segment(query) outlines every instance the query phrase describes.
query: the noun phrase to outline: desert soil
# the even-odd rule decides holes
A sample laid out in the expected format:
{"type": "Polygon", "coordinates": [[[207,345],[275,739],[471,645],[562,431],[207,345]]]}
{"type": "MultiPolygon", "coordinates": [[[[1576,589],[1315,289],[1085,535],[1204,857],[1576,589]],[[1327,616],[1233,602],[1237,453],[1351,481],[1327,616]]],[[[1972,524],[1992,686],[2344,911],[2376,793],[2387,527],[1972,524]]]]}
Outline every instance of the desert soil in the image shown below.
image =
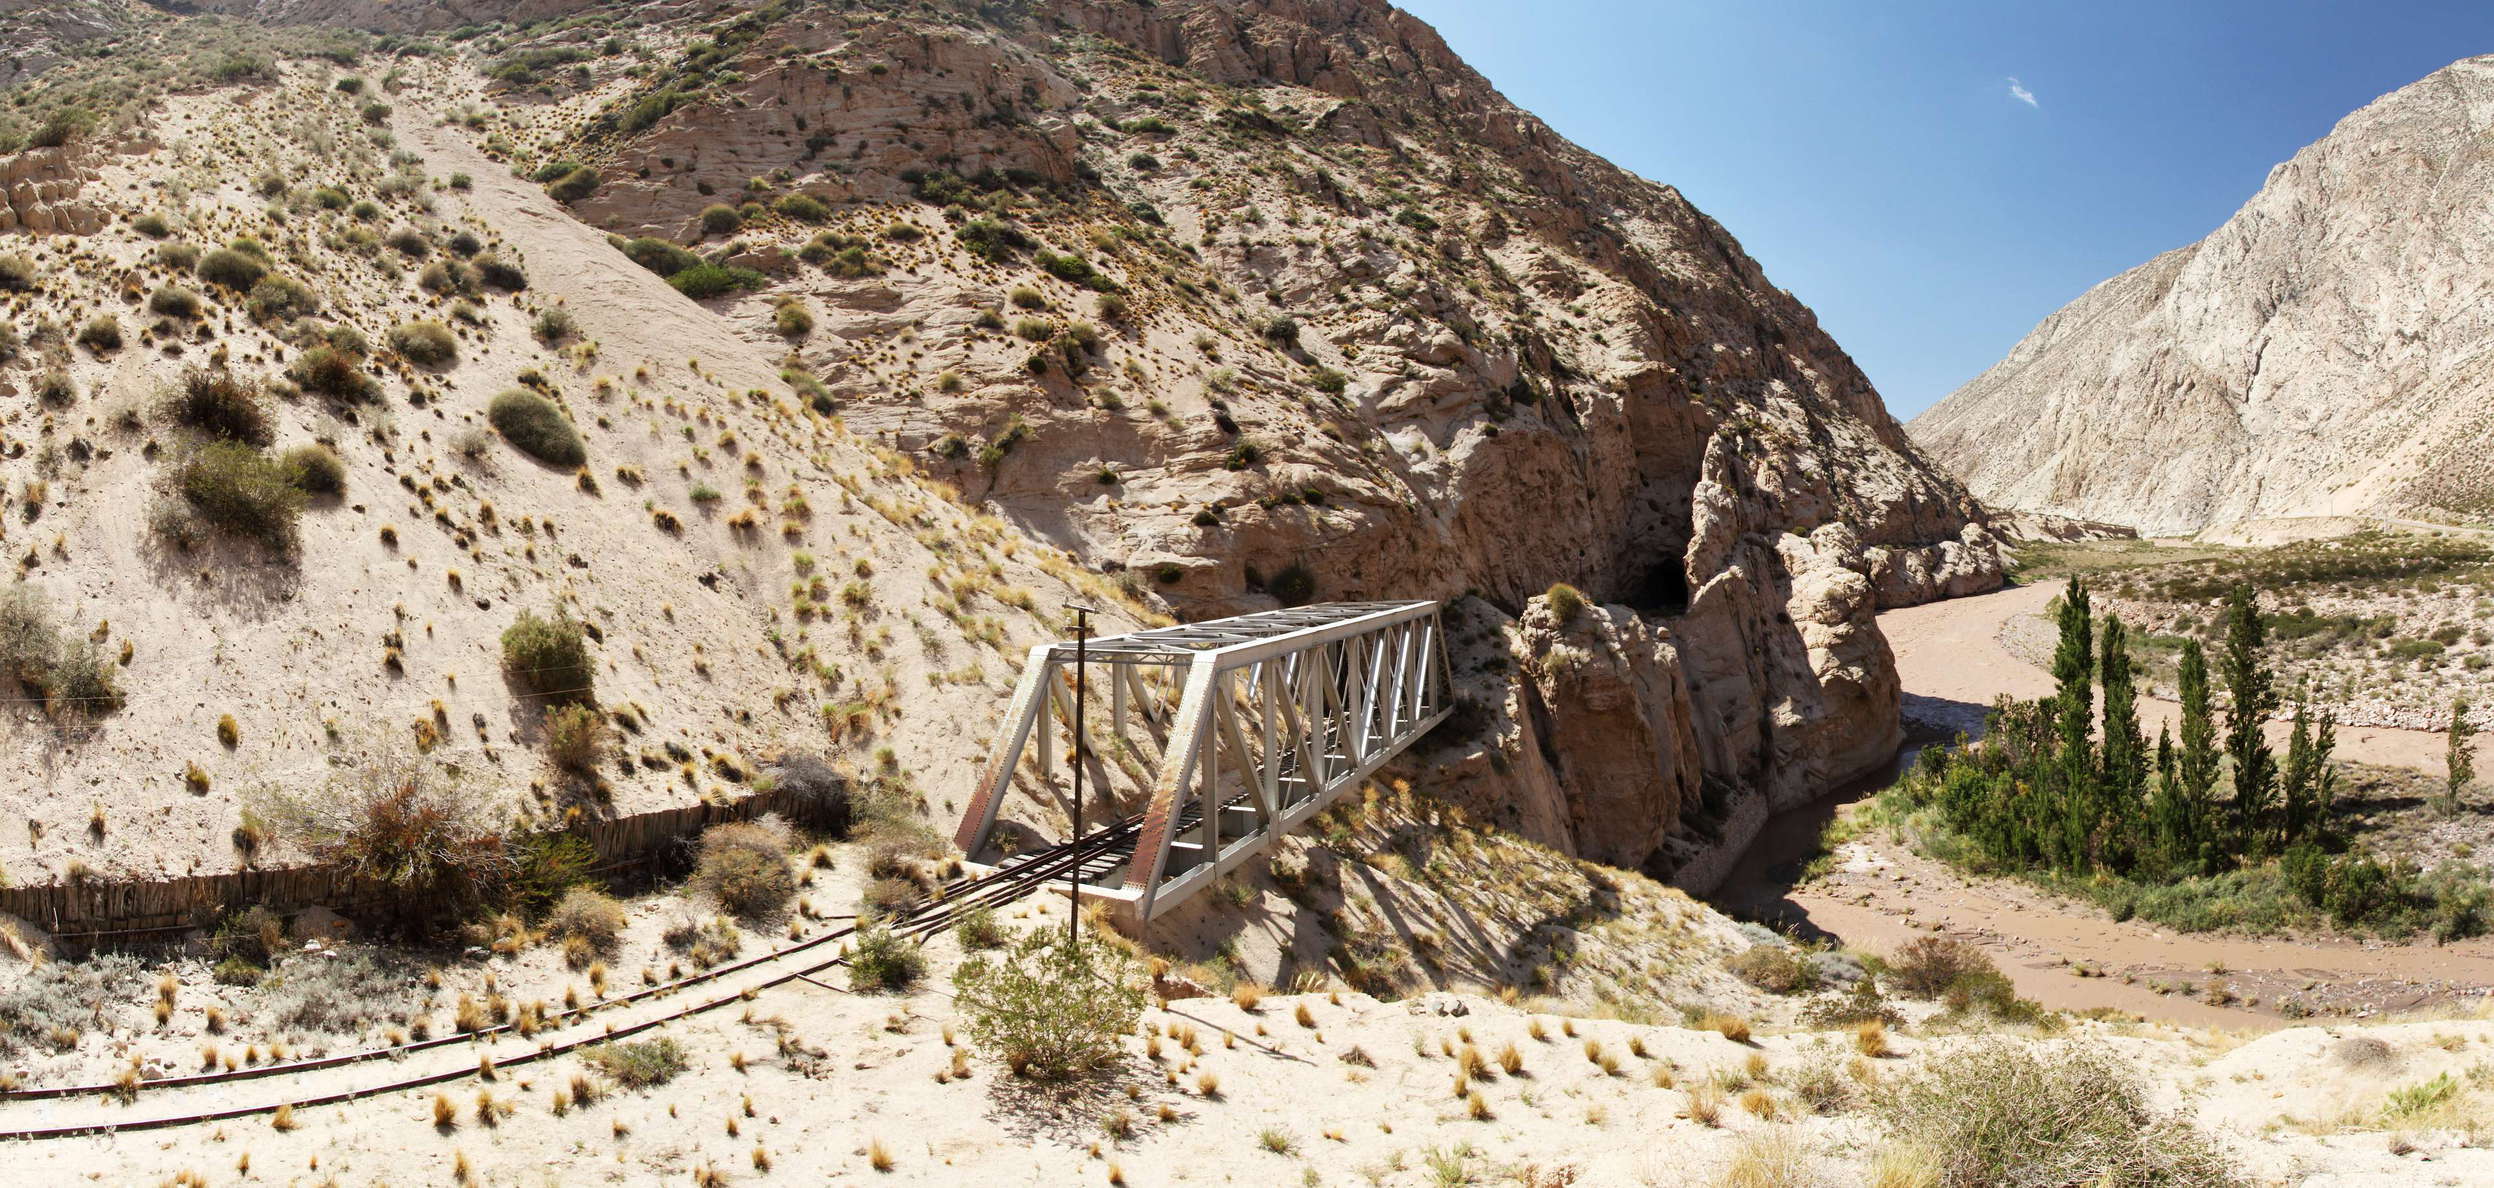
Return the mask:
{"type": "MultiPolygon", "coordinates": [[[[1739,911],[1779,915],[1855,947],[1884,953],[1918,935],[1942,934],[1980,945],[1992,954],[2024,994],[2055,1008],[2105,1008],[2186,1024],[2262,1028],[2284,1026],[2286,1006],[2361,1017],[2481,999],[2494,983],[2494,938],[2449,944],[2372,942],[2332,937],[2260,938],[2181,933],[2141,921],[2116,922],[2094,906],[2068,902],[2013,880],[1971,878],[1877,834],[1842,845],[1829,876],[1795,887],[1797,868],[1827,819],[1879,788],[1875,780],[1841,790],[1813,812],[1791,814],[1762,835],[1717,900],[1739,911]]],[[[2052,679],[2003,638],[2030,629],[2059,587],[2039,584],[1883,613],[1880,622],[1896,654],[1911,723],[1925,738],[1979,730],[1984,708],[1997,696],[2032,698],[2050,694],[2052,679]]],[[[2351,727],[2337,739],[2341,761],[2440,772],[2446,739],[2439,732],[2351,727]]],[[[2172,702],[2142,701],[2143,726],[2150,732],[2179,718],[2172,702]]]]}

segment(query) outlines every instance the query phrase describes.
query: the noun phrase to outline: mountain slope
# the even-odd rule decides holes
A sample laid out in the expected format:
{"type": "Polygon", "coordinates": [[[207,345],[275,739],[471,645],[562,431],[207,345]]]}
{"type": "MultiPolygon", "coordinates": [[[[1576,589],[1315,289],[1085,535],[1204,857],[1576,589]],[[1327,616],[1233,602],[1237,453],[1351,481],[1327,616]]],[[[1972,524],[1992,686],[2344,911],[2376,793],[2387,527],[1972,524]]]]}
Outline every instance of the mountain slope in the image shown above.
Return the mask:
{"type": "Polygon", "coordinates": [[[2481,396],[2494,372],[2494,330],[2484,317],[2494,218],[2480,198],[2494,178],[2494,57],[2464,60],[2369,104],[2272,172],[2260,192],[2210,237],[2103,283],[2040,324],[2005,359],[1914,420],[1911,433],[1989,504],[2089,517],[2169,533],[2258,517],[2351,514],[2481,517],[2494,503],[2494,420],[2481,396]]]}
{"type": "MultiPolygon", "coordinates": [[[[1703,883],[1769,812],[1885,760],[1897,740],[1896,681],[1873,611],[1997,583],[1999,562],[1977,505],[1919,456],[1843,351],[1705,214],[1574,146],[1504,100],[1420,23],[1382,3],[1051,2],[979,8],[229,3],[203,18],[122,6],[106,55],[63,61],[28,90],[27,124],[109,97],[111,107],[9,162],[44,178],[11,196],[34,283],[9,301],[27,344],[0,378],[21,399],[65,376],[95,436],[50,483],[45,527],[109,546],[29,567],[54,598],[128,631],[199,623],[246,643],[180,650],[140,640],[131,704],[54,760],[98,788],[117,770],[211,768],[207,804],[172,775],[101,799],[167,820],[193,865],[223,862],[233,789],[352,762],[318,722],[425,736],[416,718],[485,749],[488,781],[533,784],[533,811],[605,811],[734,792],[683,756],[829,747],[942,818],[967,781],[1022,647],[1075,595],[1192,618],[1320,598],[1456,598],[1468,708],[1414,773],[1562,851],[1703,883]],[[144,509],[203,440],[155,415],[157,391],[195,370],[270,385],[281,448],[308,437],[340,455],[348,494],[309,506],[299,549],[254,562],[255,596],[238,606],[187,590],[144,509]],[[600,696],[636,736],[601,784],[522,767],[504,744],[539,737],[531,702],[478,686],[511,615],[561,605],[602,624],[600,696]],[[516,386],[552,400],[586,437],[586,472],[538,465],[481,436],[498,393],[516,386]],[[186,256],[240,240],[309,290],[302,309],[192,279],[186,256]],[[373,402],[335,407],[287,377],[323,349],[369,374],[373,402]],[[426,362],[391,334],[412,319],[452,328],[457,357],[426,362]],[[223,759],[189,754],[225,711],[246,725],[223,759]],[[527,268],[526,288],[479,284],[478,250],[527,268]],[[125,346],[81,346],[75,330],[105,312],[123,320],[125,346]],[[1571,616],[1541,606],[1554,582],[1581,586],[1595,606],[1571,616]],[[251,20],[346,22],[406,31],[375,39],[251,20]],[[164,287],[198,288],[205,314],[156,312],[164,287]],[[378,685],[363,670],[387,638],[406,669],[378,685]]],[[[60,872],[85,843],[57,824],[0,860],[60,872]]],[[[99,833],[108,866],[147,865],[148,833],[99,833]]],[[[86,808],[49,783],[27,793],[30,814],[86,808]]],[[[1047,834],[1063,810],[1043,796],[1008,808],[1047,834]]]]}

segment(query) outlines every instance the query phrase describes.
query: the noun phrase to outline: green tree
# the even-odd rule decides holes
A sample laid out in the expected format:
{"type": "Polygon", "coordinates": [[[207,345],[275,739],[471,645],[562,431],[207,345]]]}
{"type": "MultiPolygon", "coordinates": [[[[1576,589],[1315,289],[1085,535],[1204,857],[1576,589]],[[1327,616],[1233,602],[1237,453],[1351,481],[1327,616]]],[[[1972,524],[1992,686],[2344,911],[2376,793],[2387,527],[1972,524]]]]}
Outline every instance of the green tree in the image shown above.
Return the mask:
{"type": "Polygon", "coordinates": [[[2462,795],[2474,782],[2474,765],[2471,744],[2475,729],[2469,718],[2471,705],[2464,697],[2453,701],[2451,724],[2447,735],[2446,786],[2439,807],[2445,815],[2457,811],[2462,795]]]}
{"type": "Polygon", "coordinates": [[[2316,717],[2299,693],[2285,762],[2280,777],[2283,816],[2278,841],[2283,846],[2321,839],[2328,831],[2328,811],[2335,794],[2335,774],[2330,762],[2334,744],[2334,717],[2325,711],[2316,717]]]}
{"type": "Polygon", "coordinates": [[[2036,824],[2056,866],[2077,870],[2086,861],[2089,837],[2095,823],[2092,809],[2098,802],[2095,759],[2092,746],[2093,714],[2094,635],[2090,601],[2082,580],[2071,577],[2057,612],[2059,638],[2052,667],[2057,684],[2053,713],[2059,759],[2057,785],[2043,807],[2049,816],[2036,824]]]}
{"type": "Polygon", "coordinates": [[[2186,640],[2180,652],[2178,683],[2181,714],[2180,734],[2175,760],[2177,803],[2172,822],[2176,830],[2170,839],[2173,858],[2206,871],[2213,868],[2214,789],[2219,769],[2208,669],[2204,652],[2198,640],[2186,640]]]}
{"type": "Polygon", "coordinates": [[[2220,669],[2232,701],[2228,722],[2226,750],[2233,763],[2233,827],[2244,856],[2256,854],[2264,842],[2276,794],[2276,760],[2265,734],[2265,723],[2278,707],[2278,694],[2264,655],[2265,626],[2250,585],[2238,582],[2228,593],[2225,610],[2226,635],[2220,669]]]}
{"type": "Polygon", "coordinates": [[[2103,689],[2100,762],[2095,784],[2098,790],[2096,851],[2098,859],[2117,870],[2128,871],[2137,856],[2137,828],[2145,800],[2148,757],[2137,714],[2135,681],[2128,645],[2126,624],[2117,616],[2108,616],[2102,633],[2098,668],[2103,689]]]}

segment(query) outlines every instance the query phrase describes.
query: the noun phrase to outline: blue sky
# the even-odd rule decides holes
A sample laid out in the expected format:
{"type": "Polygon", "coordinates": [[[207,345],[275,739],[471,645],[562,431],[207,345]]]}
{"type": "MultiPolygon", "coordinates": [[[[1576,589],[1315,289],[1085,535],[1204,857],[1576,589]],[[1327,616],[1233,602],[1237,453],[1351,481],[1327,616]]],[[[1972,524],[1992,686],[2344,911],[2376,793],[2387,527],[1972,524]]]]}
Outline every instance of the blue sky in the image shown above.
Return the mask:
{"type": "Polygon", "coordinates": [[[2212,0],[2066,5],[2023,0],[1978,5],[1907,0],[1718,1],[1401,0],[1509,97],[1579,143],[1644,176],[1676,186],[1734,233],[1774,280],[1811,305],[1905,420],[1997,360],[2040,319],[2099,281],[2209,233],[2257,190],[2269,170],[2361,105],[2467,55],[2494,52],[2494,5],[2212,0]]]}

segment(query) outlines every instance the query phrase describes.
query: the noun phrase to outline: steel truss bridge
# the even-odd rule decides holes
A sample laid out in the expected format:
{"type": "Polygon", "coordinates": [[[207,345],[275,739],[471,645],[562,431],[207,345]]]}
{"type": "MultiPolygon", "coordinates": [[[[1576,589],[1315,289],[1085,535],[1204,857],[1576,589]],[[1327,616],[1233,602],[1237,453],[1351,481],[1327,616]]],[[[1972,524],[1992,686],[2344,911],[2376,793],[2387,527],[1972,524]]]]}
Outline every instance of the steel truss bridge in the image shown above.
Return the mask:
{"type": "Polygon", "coordinates": [[[1077,643],[1065,640],[1032,648],[995,751],[954,839],[977,862],[1009,868],[1019,862],[991,843],[1001,804],[1019,777],[1070,803],[1066,777],[1081,762],[1089,789],[1109,788],[1101,753],[1133,759],[1150,775],[1148,808],[1111,828],[1120,844],[1102,849],[1079,871],[1083,894],[1124,902],[1142,922],[1156,918],[1239,865],[1266,853],[1278,838],[1328,806],[1444,719],[1453,705],[1438,601],[1322,603],[1090,640],[1080,648],[1087,663],[1085,714],[1076,708],[1077,643]]]}

